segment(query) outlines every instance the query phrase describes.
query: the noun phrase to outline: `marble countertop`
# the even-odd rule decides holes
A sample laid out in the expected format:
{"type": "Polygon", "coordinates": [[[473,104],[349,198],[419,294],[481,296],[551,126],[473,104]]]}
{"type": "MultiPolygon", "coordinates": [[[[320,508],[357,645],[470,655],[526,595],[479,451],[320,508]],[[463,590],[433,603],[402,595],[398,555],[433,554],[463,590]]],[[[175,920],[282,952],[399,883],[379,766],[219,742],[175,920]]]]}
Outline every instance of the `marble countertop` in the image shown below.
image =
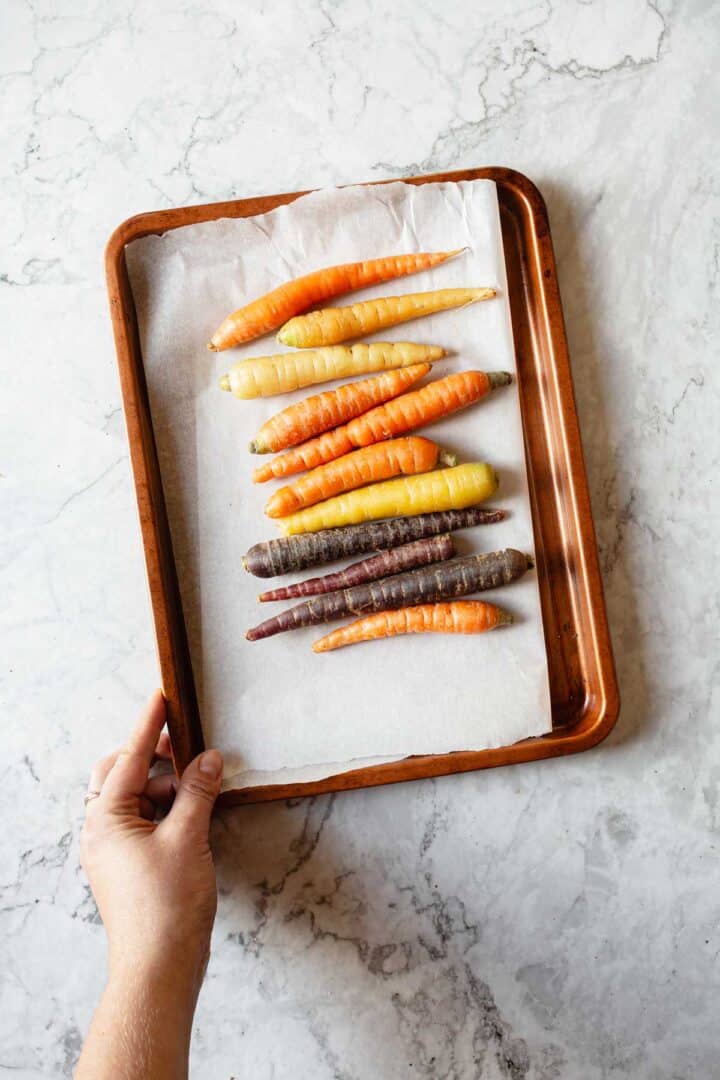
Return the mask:
{"type": "Polygon", "coordinates": [[[76,857],[89,764],[120,741],[158,675],[102,268],[103,245],[116,223],[142,209],[491,163],[527,172],[546,196],[554,236],[623,705],[617,729],[597,750],[564,760],[219,814],[214,831],[222,895],[211,963],[196,1019],[192,1064],[195,1077],[494,1080],[673,1080],[718,1075],[720,748],[718,734],[717,544],[718,382],[715,349],[720,319],[720,187],[715,166],[720,120],[717,68],[720,10],[708,0],[632,0],[438,4],[428,0],[320,0],[311,4],[100,0],[98,4],[11,1],[0,42],[0,134],[2,389],[2,761],[0,1071],[19,1078],[69,1076],[105,974],[104,936],[76,857]]]}

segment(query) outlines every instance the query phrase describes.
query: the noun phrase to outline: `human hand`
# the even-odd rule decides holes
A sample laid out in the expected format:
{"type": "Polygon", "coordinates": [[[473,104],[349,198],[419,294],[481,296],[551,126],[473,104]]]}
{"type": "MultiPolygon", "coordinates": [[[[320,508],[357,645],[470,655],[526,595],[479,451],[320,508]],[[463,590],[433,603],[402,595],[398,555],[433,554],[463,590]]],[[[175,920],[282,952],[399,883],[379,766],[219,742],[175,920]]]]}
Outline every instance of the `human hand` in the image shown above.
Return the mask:
{"type": "Polygon", "coordinates": [[[147,776],[154,759],[170,757],[168,736],[160,734],[165,721],[165,702],[159,690],[151,698],[125,748],[100,761],[92,771],[88,790],[101,792],[89,802],[81,839],[81,858],[109,940],[110,972],[143,972],[170,978],[184,987],[193,1006],[206,966],[217,901],[215,873],[208,837],[212,809],[220,788],[222,758],[217,750],[208,750],[189,765],[179,781],[173,773],[151,778],[147,776]],[[154,821],[158,810],[172,807],[162,822],[154,821]]]}

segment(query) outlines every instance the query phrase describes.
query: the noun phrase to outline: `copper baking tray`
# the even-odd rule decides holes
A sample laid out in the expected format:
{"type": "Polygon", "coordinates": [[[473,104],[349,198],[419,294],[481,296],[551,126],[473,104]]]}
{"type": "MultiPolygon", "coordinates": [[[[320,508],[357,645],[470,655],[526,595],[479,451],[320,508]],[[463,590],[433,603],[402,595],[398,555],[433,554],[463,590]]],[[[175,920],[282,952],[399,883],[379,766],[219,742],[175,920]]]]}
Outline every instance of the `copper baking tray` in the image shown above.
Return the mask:
{"type": "MultiPolygon", "coordinates": [[[[281,784],[230,791],[221,796],[227,802],[247,803],[316,794],[524,762],[586,750],[604,738],[615,724],[619,709],[619,697],[607,621],[547,211],[539,191],[524,175],[497,166],[407,178],[409,184],[490,179],[497,183],[517,362],[518,379],[535,538],[535,548],[549,670],[553,728],[549,734],[497,749],[412,757],[396,762],[358,769],[310,783],[281,784]]],[[[180,772],[204,746],[150,410],[134,304],[125,261],[125,246],[140,237],[222,217],[261,215],[306,193],[296,192],[140,214],[125,221],[111,236],[106,251],[106,275],[163,686],[168,706],[168,724],[176,766],[180,772]]]]}

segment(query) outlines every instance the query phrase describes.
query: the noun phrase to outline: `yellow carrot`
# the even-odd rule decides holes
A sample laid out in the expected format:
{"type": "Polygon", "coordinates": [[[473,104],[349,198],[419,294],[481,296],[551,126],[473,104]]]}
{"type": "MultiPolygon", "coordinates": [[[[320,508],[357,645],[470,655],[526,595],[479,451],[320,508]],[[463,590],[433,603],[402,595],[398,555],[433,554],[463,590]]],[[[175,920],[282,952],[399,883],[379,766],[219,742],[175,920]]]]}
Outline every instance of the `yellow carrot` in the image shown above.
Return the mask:
{"type": "Polygon", "coordinates": [[[229,391],[237,398],[246,399],[271,396],[296,390],[311,385],[349,377],[370,374],[427,362],[432,363],[444,357],[447,353],[442,347],[404,342],[392,343],[379,342],[370,344],[360,343],[351,346],[341,345],[317,349],[248,358],[235,364],[220,379],[220,388],[229,391]]]}
{"type": "Polygon", "coordinates": [[[336,629],[317,641],[312,646],[314,652],[318,653],[330,651],[360,642],[413,633],[448,633],[471,634],[481,633],[513,622],[512,615],[487,602],[456,600],[378,612],[359,619],[342,628],[336,629]]]}
{"type": "Polygon", "coordinates": [[[419,364],[408,367],[388,371],[370,378],[343,385],[335,390],[325,391],[307,398],[283,410],[269,419],[260,429],[257,436],[250,444],[250,452],[262,454],[281,450],[294,446],[356,417],[377,405],[401,394],[431,371],[431,364],[419,364]]]}
{"type": "Polygon", "coordinates": [[[270,518],[282,517],[341,493],[402,474],[409,475],[431,470],[440,462],[446,466],[458,463],[454,455],[441,452],[437,444],[423,437],[413,436],[407,438],[387,441],[356,450],[310,472],[293,485],[282,488],[275,493],[266,504],[265,511],[270,518]]]}
{"type": "Polygon", "coordinates": [[[494,469],[488,463],[472,463],[386,481],[334,497],[324,502],[298,511],[280,520],[278,524],[285,536],[391,517],[403,517],[431,512],[465,508],[483,501],[497,491],[498,481],[494,469]]]}
{"type": "Polygon", "coordinates": [[[392,256],[324,268],[285,283],[228,316],[212,337],[207,348],[217,351],[245,342],[276,329],[292,317],[338,295],[418,272],[438,265],[455,255],[462,249],[454,251],[431,253],[418,253],[392,256]]]}
{"type": "Polygon", "coordinates": [[[347,307],[321,309],[293,318],[283,326],[277,336],[280,343],[300,348],[332,345],[363,336],[421,317],[494,297],[496,293],[493,288],[456,288],[381,298],[357,303],[347,307]]]}

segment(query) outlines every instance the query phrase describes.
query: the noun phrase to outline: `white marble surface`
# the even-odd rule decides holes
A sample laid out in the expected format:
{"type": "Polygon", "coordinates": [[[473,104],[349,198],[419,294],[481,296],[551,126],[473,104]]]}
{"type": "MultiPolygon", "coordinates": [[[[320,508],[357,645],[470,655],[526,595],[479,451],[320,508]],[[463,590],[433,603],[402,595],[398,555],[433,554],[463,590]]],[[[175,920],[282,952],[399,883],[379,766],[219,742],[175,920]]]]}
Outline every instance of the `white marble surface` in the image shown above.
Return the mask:
{"type": "Polygon", "coordinates": [[[197,1016],[193,1076],[359,1080],[382,1077],[677,1080],[718,1075],[720,744],[717,728],[717,579],[711,545],[717,530],[718,384],[716,352],[720,271],[720,183],[717,176],[719,7],[711,2],[522,0],[506,3],[362,2],[278,3],[5,0],[0,17],[0,241],[2,576],[2,930],[0,1071],[19,1078],[69,1076],[105,971],[103,934],[76,862],[81,798],[91,760],[118,742],[157,677],[138,529],[102,275],[102,245],[119,220],[146,208],[478,164],[512,165],[535,178],[547,198],[554,233],[623,702],[619,726],[604,746],[576,758],[331,798],[222,813],[215,828],[222,896],[211,964],[197,1016]]]}

